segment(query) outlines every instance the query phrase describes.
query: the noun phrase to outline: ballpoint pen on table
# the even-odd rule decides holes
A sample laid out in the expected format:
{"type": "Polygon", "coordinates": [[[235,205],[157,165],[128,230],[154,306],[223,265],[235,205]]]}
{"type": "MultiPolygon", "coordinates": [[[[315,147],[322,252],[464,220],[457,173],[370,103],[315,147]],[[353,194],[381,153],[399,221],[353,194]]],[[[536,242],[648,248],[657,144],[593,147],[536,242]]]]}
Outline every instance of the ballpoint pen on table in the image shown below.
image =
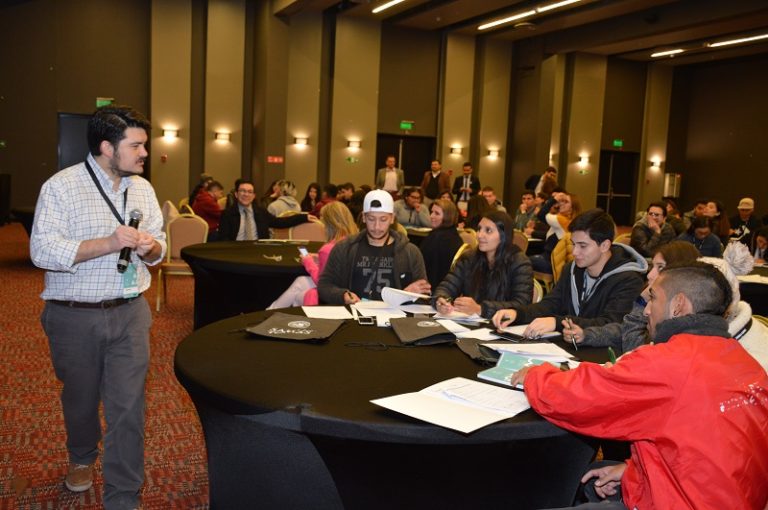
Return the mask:
{"type": "Polygon", "coordinates": [[[575,350],[578,350],[578,347],[575,341],[575,336],[573,332],[573,325],[572,320],[570,317],[566,317],[566,319],[568,326],[571,331],[570,335],[570,339],[575,350]]]}

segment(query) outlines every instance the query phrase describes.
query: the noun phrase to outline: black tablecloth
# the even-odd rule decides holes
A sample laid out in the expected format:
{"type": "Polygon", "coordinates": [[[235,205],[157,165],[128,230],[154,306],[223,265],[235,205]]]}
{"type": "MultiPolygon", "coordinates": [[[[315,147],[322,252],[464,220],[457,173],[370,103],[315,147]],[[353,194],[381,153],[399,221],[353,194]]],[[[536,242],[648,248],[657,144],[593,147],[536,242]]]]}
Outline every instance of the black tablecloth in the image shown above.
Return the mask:
{"type": "MultiPolygon", "coordinates": [[[[745,301],[750,304],[754,315],[768,316],[768,284],[740,282],[739,289],[741,296],[741,300],[745,301]]],[[[751,274],[756,274],[768,277],[768,268],[764,267],[755,267],[751,274]]]]}
{"type": "MultiPolygon", "coordinates": [[[[348,322],[325,344],[311,345],[251,337],[242,329],[267,317],[268,311],[236,317],[208,325],[186,338],[178,347],[175,360],[176,374],[197,405],[206,435],[211,483],[211,503],[222,508],[246,507],[317,508],[458,508],[483,507],[536,508],[570,505],[580,477],[594,453],[594,443],[557,428],[529,410],[516,417],[466,435],[416,420],[371,404],[371,399],[415,391],[457,375],[473,379],[482,368],[452,345],[402,348],[391,330],[348,322]],[[295,493],[291,483],[299,483],[306,491],[295,493]],[[372,344],[382,343],[390,347],[383,350],[372,344]],[[273,464],[281,466],[276,475],[273,464]]],[[[605,359],[602,349],[579,349],[581,358],[605,359]]],[[[302,314],[298,308],[288,313],[302,314]]]]}
{"type": "Polygon", "coordinates": [[[197,244],[182,249],[181,256],[190,266],[195,276],[195,294],[194,325],[195,329],[224,318],[264,309],[272,303],[298,276],[307,274],[300,262],[297,246],[305,245],[310,252],[317,252],[323,243],[315,242],[305,243],[263,242],[240,241],[197,244]]]}

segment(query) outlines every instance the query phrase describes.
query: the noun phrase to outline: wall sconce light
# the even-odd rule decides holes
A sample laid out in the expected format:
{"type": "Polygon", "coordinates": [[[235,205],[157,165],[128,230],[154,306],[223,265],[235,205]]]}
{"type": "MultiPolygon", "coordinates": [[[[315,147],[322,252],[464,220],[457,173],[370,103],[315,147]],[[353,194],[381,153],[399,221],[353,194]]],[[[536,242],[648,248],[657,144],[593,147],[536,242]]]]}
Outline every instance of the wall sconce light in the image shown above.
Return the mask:
{"type": "Polygon", "coordinates": [[[361,147],[361,141],[359,140],[347,140],[347,148],[354,150],[359,150],[361,147]]]}
{"type": "Polygon", "coordinates": [[[169,128],[167,129],[163,129],[163,137],[168,140],[172,140],[178,138],[179,133],[179,129],[173,129],[169,128]]]}
{"type": "Polygon", "coordinates": [[[295,137],[294,140],[294,145],[301,147],[304,147],[308,145],[308,138],[306,137],[295,137]]]}
{"type": "Polygon", "coordinates": [[[453,155],[461,155],[463,151],[463,148],[459,146],[455,146],[450,148],[450,154],[453,155]]]}
{"type": "Polygon", "coordinates": [[[578,162],[580,166],[585,166],[590,163],[589,162],[590,159],[588,155],[581,155],[578,162]]]}
{"type": "Polygon", "coordinates": [[[219,142],[229,142],[231,139],[231,133],[227,132],[215,132],[214,139],[219,142]]]}
{"type": "Polygon", "coordinates": [[[494,158],[492,159],[498,158],[500,154],[500,150],[498,149],[488,149],[487,154],[489,158],[494,158]]]}
{"type": "Polygon", "coordinates": [[[661,158],[657,156],[651,159],[651,168],[655,170],[659,170],[661,165],[661,158]]]}

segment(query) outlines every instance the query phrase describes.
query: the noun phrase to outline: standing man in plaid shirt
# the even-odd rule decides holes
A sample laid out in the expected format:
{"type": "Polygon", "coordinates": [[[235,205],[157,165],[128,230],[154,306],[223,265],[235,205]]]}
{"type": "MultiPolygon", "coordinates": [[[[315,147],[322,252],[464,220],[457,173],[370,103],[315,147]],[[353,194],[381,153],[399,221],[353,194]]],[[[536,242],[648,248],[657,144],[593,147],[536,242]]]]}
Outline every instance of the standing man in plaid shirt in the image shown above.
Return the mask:
{"type": "Polygon", "coordinates": [[[148,153],[146,149],[150,124],[143,115],[129,107],[109,106],[97,110],[89,122],[87,132],[89,151],[86,161],[58,172],[43,185],[37,204],[30,246],[32,262],[45,270],[45,287],[41,297],[46,301],[41,321],[49,340],[53,366],[57,377],[63,384],[61,399],[66,428],[69,463],[65,484],[70,491],[87,491],[93,484],[93,470],[102,434],[98,403],[102,402],[107,425],[103,447],[104,508],[109,509],[130,509],[139,507],[139,491],[144,479],[144,385],[149,362],[149,331],[152,313],[142,294],[149,286],[151,278],[146,266],[160,262],[166,249],[161,213],[153,187],[141,176],[148,153]]]}

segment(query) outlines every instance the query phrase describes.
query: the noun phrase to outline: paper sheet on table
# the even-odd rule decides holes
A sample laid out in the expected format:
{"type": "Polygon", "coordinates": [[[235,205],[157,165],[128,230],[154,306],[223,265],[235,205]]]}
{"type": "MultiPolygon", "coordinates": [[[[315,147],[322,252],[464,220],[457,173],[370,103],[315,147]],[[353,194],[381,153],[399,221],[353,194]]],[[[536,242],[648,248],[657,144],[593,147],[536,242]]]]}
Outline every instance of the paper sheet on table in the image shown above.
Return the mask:
{"type": "Polygon", "coordinates": [[[430,305],[424,304],[404,304],[399,306],[399,309],[405,312],[413,314],[435,314],[436,312],[435,308],[430,305]]]}
{"type": "Polygon", "coordinates": [[[305,315],[310,318],[335,319],[349,319],[353,318],[352,314],[343,306],[302,306],[302,309],[305,315]]]}
{"type": "Polygon", "coordinates": [[[390,306],[392,307],[396,307],[403,304],[403,303],[412,302],[418,299],[430,299],[429,295],[415,293],[389,287],[384,287],[381,292],[382,300],[390,306]]]}
{"type": "Polygon", "coordinates": [[[431,423],[465,433],[469,433],[491,424],[516,415],[528,409],[530,406],[524,393],[458,377],[433,385],[418,392],[371,400],[375,404],[400,413],[431,423]]]}
{"type": "Polygon", "coordinates": [[[455,321],[471,323],[479,323],[488,322],[488,320],[481,317],[477,314],[473,314],[471,315],[456,311],[454,311],[448,314],[437,313],[433,318],[438,319],[450,319],[455,321]]]}
{"type": "Polygon", "coordinates": [[[455,334],[459,338],[472,338],[487,341],[499,340],[500,337],[494,334],[492,328],[477,328],[479,329],[469,330],[469,329],[465,332],[455,334]]]}
{"type": "Polygon", "coordinates": [[[571,354],[555,344],[551,343],[530,343],[518,344],[506,342],[492,343],[482,344],[500,352],[512,352],[521,355],[540,359],[548,361],[556,361],[558,362],[567,361],[573,358],[571,354]]]}
{"type": "Polygon", "coordinates": [[[768,277],[763,276],[756,274],[749,274],[745,275],[737,276],[737,279],[741,282],[751,283],[768,284],[768,277]]]}
{"type": "Polygon", "coordinates": [[[390,318],[402,317],[406,316],[405,312],[393,307],[382,301],[360,301],[352,305],[356,310],[359,315],[366,316],[375,317],[377,322],[377,326],[382,327],[388,327],[390,318]]]}
{"type": "MultiPolygon", "coordinates": [[[[513,334],[520,336],[524,336],[524,332],[528,325],[523,323],[522,325],[510,326],[505,328],[501,328],[499,331],[505,332],[513,334]]],[[[560,336],[560,333],[556,332],[549,332],[549,333],[540,334],[540,338],[547,338],[560,336]]]]}
{"type": "Polygon", "coordinates": [[[458,337],[458,334],[463,333],[470,331],[470,329],[455,322],[449,319],[437,319],[436,321],[452,333],[456,334],[458,337]]]}

